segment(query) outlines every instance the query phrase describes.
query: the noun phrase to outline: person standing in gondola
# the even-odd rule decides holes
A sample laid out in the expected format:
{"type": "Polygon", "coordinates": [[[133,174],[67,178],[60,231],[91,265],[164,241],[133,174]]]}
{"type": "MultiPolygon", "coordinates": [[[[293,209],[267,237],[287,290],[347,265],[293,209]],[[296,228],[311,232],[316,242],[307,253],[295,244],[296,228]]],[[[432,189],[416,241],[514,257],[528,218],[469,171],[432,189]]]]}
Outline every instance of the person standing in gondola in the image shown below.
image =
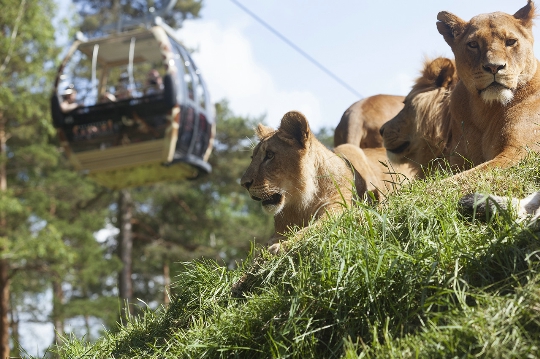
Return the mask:
{"type": "Polygon", "coordinates": [[[146,95],[151,95],[161,93],[163,90],[163,82],[162,78],[159,73],[156,69],[153,69],[148,72],[147,77],[144,93],[146,95]]]}
{"type": "Polygon", "coordinates": [[[60,105],[62,112],[66,113],[71,111],[78,107],[79,105],[76,101],[77,92],[75,89],[73,84],[69,84],[66,88],[62,94],[62,101],[60,105]]]}

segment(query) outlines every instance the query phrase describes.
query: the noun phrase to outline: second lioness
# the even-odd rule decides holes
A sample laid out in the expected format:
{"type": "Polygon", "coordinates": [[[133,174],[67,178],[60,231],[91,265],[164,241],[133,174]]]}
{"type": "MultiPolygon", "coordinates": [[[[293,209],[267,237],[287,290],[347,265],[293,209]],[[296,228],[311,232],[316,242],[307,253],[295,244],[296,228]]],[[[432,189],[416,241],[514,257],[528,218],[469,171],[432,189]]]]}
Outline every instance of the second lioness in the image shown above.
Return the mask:
{"type": "Polygon", "coordinates": [[[415,177],[422,178],[431,174],[433,170],[447,169],[448,158],[451,154],[450,142],[452,138],[451,128],[451,119],[449,111],[450,95],[458,82],[457,72],[453,60],[447,58],[439,57],[433,60],[426,59],[421,75],[416,81],[404,102],[405,106],[395,117],[382,126],[380,132],[383,138],[389,159],[394,163],[408,163],[414,168],[415,177]]]}
{"type": "Polygon", "coordinates": [[[363,197],[370,191],[377,197],[382,193],[386,193],[399,185],[403,178],[398,178],[389,172],[401,172],[390,170],[379,162],[387,162],[385,149],[367,149],[363,150],[356,146],[348,144],[339,146],[332,152],[315,138],[304,115],[294,111],[285,114],[277,131],[260,124],[256,131],[260,141],[253,151],[252,160],[240,182],[249,192],[253,200],[261,201],[263,208],[274,217],[274,232],[269,242],[271,252],[276,253],[280,250],[279,241],[285,239],[284,234],[294,227],[306,227],[314,219],[318,219],[329,213],[344,211],[344,204],[350,205],[356,195],[363,197]]]}

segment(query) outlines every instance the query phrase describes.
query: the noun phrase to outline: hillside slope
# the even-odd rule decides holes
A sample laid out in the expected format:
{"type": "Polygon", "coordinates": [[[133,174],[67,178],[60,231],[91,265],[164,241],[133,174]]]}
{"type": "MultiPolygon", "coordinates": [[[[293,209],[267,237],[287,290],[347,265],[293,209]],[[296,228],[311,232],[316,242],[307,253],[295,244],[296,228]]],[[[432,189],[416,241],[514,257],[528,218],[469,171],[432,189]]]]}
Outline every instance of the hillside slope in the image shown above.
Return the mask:
{"type": "Polygon", "coordinates": [[[524,223],[516,224],[512,213],[502,213],[489,219],[479,220],[464,217],[458,213],[456,204],[461,195],[475,191],[522,197],[540,188],[540,156],[532,156],[509,170],[497,170],[473,179],[465,186],[459,187],[437,179],[413,183],[375,209],[362,205],[309,230],[302,238],[295,240],[289,254],[272,257],[263,252],[263,258],[248,259],[240,269],[231,271],[210,262],[201,261],[186,264],[185,272],[176,279],[176,297],[167,310],[149,312],[115,334],[109,333],[100,341],[91,345],[72,338],[58,352],[64,358],[356,358],[406,357],[436,358],[480,356],[485,357],[538,357],[540,350],[540,249],[539,232],[524,223]],[[244,281],[234,297],[231,288],[242,276],[244,281]]]}

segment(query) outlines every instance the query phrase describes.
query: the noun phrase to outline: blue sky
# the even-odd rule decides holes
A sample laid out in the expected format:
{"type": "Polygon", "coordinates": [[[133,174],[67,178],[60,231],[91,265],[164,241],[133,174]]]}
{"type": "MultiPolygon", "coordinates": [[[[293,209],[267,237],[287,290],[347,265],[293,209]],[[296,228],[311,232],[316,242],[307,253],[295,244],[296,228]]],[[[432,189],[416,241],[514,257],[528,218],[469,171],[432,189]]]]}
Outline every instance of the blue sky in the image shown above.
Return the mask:
{"type": "MultiPolygon", "coordinates": [[[[512,14],[526,4],[526,0],[450,0],[380,1],[342,0],[334,1],[312,0],[238,0],[243,4],[349,84],[364,97],[379,93],[406,94],[418,74],[425,56],[452,56],[450,49],[435,27],[437,12],[444,10],[449,11],[467,20],[480,13],[503,11],[512,14]]],[[[186,44],[199,50],[194,56],[209,86],[213,100],[228,98],[233,109],[237,114],[255,116],[267,114],[267,123],[276,126],[284,113],[289,110],[299,110],[305,113],[314,129],[324,126],[336,126],[346,108],[359,99],[309,62],[240,9],[231,0],[205,0],[200,20],[186,21],[180,33],[186,44]]]]}

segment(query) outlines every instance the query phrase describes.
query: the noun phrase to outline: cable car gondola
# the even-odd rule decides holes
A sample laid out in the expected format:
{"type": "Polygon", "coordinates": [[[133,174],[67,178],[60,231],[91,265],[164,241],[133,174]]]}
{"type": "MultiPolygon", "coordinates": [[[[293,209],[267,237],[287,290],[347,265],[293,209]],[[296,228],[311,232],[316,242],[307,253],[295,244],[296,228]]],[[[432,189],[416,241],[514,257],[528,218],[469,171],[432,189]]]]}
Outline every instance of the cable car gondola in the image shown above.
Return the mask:
{"type": "Polygon", "coordinates": [[[173,29],[156,16],[154,27],[140,28],[89,40],[79,36],[69,50],[58,71],[51,100],[52,118],[65,153],[76,168],[85,172],[97,182],[112,189],[131,187],[163,181],[193,178],[212,170],[207,161],[212,148],[215,129],[214,112],[205,83],[187,50],[181,45],[173,29]]]}

